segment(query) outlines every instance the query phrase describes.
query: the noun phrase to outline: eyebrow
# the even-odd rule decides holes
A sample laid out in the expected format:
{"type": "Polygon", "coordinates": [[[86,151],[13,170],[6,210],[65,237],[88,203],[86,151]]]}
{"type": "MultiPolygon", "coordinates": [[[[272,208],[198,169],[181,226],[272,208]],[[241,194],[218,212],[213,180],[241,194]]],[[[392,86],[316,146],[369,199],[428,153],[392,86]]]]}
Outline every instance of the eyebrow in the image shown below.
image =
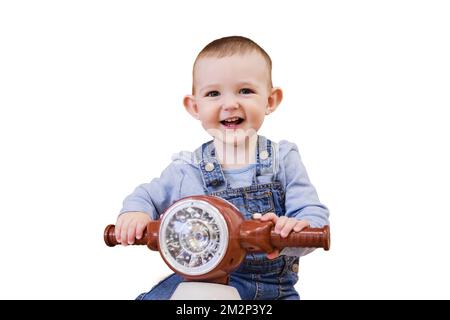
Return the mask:
{"type": "MultiPolygon", "coordinates": [[[[219,88],[221,85],[217,83],[213,83],[205,86],[198,89],[200,93],[201,92],[206,91],[212,88],[219,88]]],[[[238,82],[237,85],[238,87],[245,86],[257,87],[258,86],[256,83],[249,81],[240,81],[242,82],[238,82]]]]}
{"type": "Polygon", "coordinates": [[[200,93],[201,92],[206,91],[212,88],[217,88],[221,86],[218,84],[212,83],[214,84],[209,84],[203,87],[201,87],[198,89],[200,93]]]}
{"type": "Polygon", "coordinates": [[[256,87],[257,85],[256,83],[249,81],[241,81],[243,82],[238,82],[239,87],[240,86],[244,86],[247,85],[256,87]]]}

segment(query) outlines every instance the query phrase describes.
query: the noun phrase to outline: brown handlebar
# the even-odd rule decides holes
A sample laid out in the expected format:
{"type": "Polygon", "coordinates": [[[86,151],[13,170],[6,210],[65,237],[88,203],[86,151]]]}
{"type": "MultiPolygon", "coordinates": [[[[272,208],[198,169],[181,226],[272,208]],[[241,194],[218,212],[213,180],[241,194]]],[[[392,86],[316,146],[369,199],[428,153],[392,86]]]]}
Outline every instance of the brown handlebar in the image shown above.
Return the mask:
{"type": "MultiPolygon", "coordinates": [[[[153,220],[148,223],[141,239],[135,239],[134,245],[145,245],[152,250],[159,251],[162,258],[171,269],[188,281],[205,281],[223,284],[228,284],[229,274],[238,268],[249,252],[263,252],[270,253],[286,247],[292,247],[323,248],[329,251],[330,243],[330,233],[328,225],[322,228],[305,228],[298,232],[292,232],[285,238],[274,232],[274,225],[273,221],[246,220],[233,204],[221,198],[204,195],[199,195],[183,198],[174,203],[162,213],[160,217],[167,217],[180,211],[179,204],[183,205],[195,206],[196,200],[206,204],[219,211],[226,223],[228,234],[227,239],[222,239],[228,242],[227,246],[222,246],[224,250],[215,262],[214,268],[208,272],[196,273],[187,272],[180,268],[179,261],[175,262],[170,258],[171,254],[159,246],[159,238],[160,225],[163,220],[153,220]]],[[[115,237],[115,225],[108,225],[104,231],[104,242],[111,247],[120,244],[115,237]]],[[[183,246],[187,243],[180,240],[178,245],[183,246]]]]}
{"type": "MultiPolygon", "coordinates": [[[[252,252],[259,251],[263,251],[268,253],[272,252],[275,248],[280,249],[287,247],[313,247],[322,248],[329,251],[330,243],[330,230],[328,225],[322,228],[306,228],[298,232],[291,232],[286,238],[282,238],[280,234],[276,234],[273,230],[273,222],[262,222],[255,220],[247,220],[242,223],[240,227],[240,234],[239,236],[242,248],[252,252]]],[[[142,238],[135,240],[134,245],[146,245],[152,250],[158,251],[158,237],[159,221],[151,221],[144,230],[142,238]]],[[[104,235],[105,244],[111,247],[120,244],[116,239],[114,225],[109,225],[105,228],[104,235]]]]}
{"type": "MultiPolygon", "coordinates": [[[[122,243],[117,241],[115,234],[115,225],[110,224],[105,228],[104,235],[104,240],[107,246],[112,247],[113,247],[122,243]]],[[[148,240],[147,237],[147,233],[145,229],[144,232],[142,239],[135,239],[134,245],[146,245],[148,240]]]]}
{"type": "MultiPolygon", "coordinates": [[[[135,239],[134,245],[147,245],[151,250],[158,251],[158,232],[160,221],[152,221],[148,223],[146,230],[145,228],[141,239],[135,239]]],[[[115,234],[115,225],[110,224],[105,228],[104,233],[104,241],[108,247],[113,247],[121,243],[117,241],[115,234]]]]}
{"type": "Polygon", "coordinates": [[[321,228],[305,228],[298,232],[292,231],[286,238],[282,238],[280,234],[276,234],[273,230],[274,225],[271,221],[261,222],[257,220],[246,220],[241,224],[240,233],[241,246],[248,251],[254,252],[263,251],[269,253],[277,249],[281,249],[287,247],[309,247],[322,248],[325,250],[329,250],[330,244],[330,230],[328,225],[321,228]]]}
{"type": "Polygon", "coordinates": [[[291,247],[311,247],[322,248],[328,252],[330,245],[330,230],[328,225],[321,228],[306,228],[298,232],[291,232],[286,238],[282,238],[280,234],[276,234],[272,230],[271,235],[271,241],[274,247],[278,248],[291,247]]]}

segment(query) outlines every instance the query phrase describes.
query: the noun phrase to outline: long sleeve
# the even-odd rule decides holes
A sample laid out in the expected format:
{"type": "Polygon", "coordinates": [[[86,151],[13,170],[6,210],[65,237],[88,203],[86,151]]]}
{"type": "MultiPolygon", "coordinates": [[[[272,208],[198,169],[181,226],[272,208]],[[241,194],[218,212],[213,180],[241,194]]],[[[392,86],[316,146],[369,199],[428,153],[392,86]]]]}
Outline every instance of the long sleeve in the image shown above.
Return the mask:
{"type": "Polygon", "coordinates": [[[158,219],[160,214],[175,201],[180,198],[180,191],[184,176],[182,166],[179,162],[173,162],[161,173],[161,177],[153,179],[150,183],[146,183],[139,186],[130,195],[125,198],[120,214],[132,211],[139,211],[148,213],[154,220],[158,219]]]}
{"type": "MultiPolygon", "coordinates": [[[[305,168],[301,160],[297,147],[293,144],[286,141],[280,141],[280,179],[284,182],[286,194],[285,202],[286,212],[286,216],[309,221],[311,227],[322,227],[329,224],[329,212],[326,206],[322,204],[319,200],[316,190],[310,181],[305,168]]],[[[282,254],[300,256],[313,251],[311,248],[287,248],[282,251],[282,254]]]]}

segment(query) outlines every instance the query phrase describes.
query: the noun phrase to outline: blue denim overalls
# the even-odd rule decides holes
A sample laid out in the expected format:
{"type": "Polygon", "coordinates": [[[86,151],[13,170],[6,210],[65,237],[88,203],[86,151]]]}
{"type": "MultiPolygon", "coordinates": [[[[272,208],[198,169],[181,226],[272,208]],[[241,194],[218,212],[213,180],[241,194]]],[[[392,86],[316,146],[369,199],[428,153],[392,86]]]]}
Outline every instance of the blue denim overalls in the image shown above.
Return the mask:
{"type": "MultiPolygon", "coordinates": [[[[205,194],[218,196],[234,204],[247,219],[252,219],[252,213],[260,213],[275,212],[279,217],[285,214],[284,200],[285,192],[281,184],[276,178],[278,157],[276,144],[262,136],[258,136],[255,172],[251,186],[232,189],[226,180],[221,167],[215,156],[214,144],[210,141],[195,151],[204,184],[205,194]]],[[[267,259],[265,253],[252,253],[247,255],[244,261],[238,269],[231,274],[229,284],[237,289],[242,299],[247,300],[300,299],[294,287],[298,279],[297,273],[299,257],[281,256],[272,260],[267,259]]],[[[137,299],[169,299],[182,279],[179,275],[173,274],[156,285],[150,292],[141,294],[137,299]]]]}

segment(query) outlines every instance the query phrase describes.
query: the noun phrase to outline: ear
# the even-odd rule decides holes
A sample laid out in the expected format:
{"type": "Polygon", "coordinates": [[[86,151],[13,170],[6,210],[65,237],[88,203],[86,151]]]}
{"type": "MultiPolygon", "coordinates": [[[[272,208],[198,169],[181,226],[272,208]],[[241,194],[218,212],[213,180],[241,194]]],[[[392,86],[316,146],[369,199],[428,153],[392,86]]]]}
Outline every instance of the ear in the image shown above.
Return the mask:
{"type": "Polygon", "coordinates": [[[280,87],[275,87],[271,89],[271,92],[268,98],[268,103],[266,113],[267,114],[274,112],[277,108],[281,102],[283,98],[283,93],[280,87]]]}
{"type": "Polygon", "coordinates": [[[191,116],[198,120],[199,118],[198,109],[195,98],[193,95],[186,95],[183,99],[183,104],[188,113],[192,115],[191,116]]]}

